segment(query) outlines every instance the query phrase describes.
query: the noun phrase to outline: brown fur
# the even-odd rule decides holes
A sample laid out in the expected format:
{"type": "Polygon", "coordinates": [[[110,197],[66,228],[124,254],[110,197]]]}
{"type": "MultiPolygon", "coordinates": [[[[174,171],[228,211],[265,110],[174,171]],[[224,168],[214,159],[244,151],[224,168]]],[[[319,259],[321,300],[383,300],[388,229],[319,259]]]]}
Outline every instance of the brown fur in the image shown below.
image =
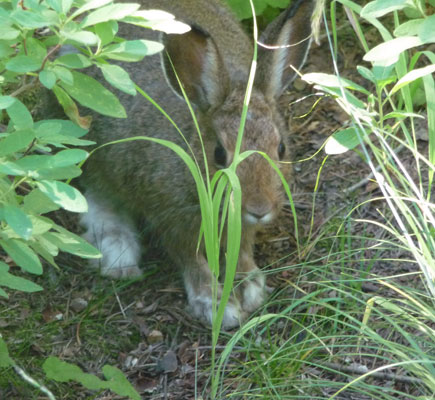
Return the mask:
{"type": "MultiPolygon", "coordinates": [[[[194,291],[188,295],[196,316],[207,319],[207,304],[192,304],[198,296],[210,296],[211,276],[202,251],[197,255],[196,248],[201,221],[196,190],[193,179],[182,161],[170,150],[157,144],[139,140],[106,147],[98,151],[88,160],[82,182],[93,197],[101,201],[114,212],[128,216],[137,221],[144,220],[158,234],[174,263],[183,268],[186,285],[194,291]]],[[[174,35],[165,36],[163,40],[197,115],[211,173],[215,173],[214,154],[217,140],[224,146],[230,163],[233,154],[253,51],[252,42],[228,9],[216,0],[141,1],[143,8],[160,8],[172,13],[180,20],[193,25],[195,29],[182,37],[174,35]]],[[[276,88],[277,79],[287,85],[295,74],[287,65],[291,61],[296,68],[301,67],[309,41],[304,41],[297,51],[291,48],[283,51],[290,55],[283,61],[272,61],[272,51],[262,51],[259,61],[259,73],[252,93],[242,149],[265,151],[273,160],[278,160],[278,147],[282,140],[287,146],[286,126],[275,104],[285,87],[276,88]],[[294,50],[300,57],[289,57],[294,50]]],[[[239,319],[262,303],[264,295],[264,281],[254,261],[252,248],[256,230],[262,223],[247,223],[246,215],[270,215],[269,220],[276,216],[284,200],[281,182],[269,164],[257,153],[240,163],[237,171],[242,186],[243,214],[244,219],[238,278],[247,277],[259,285],[257,301],[246,302],[243,294],[231,300],[236,308],[241,307],[239,319]]],[[[169,84],[163,74],[160,55],[145,58],[142,63],[123,63],[131,78],[166,110],[185,135],[197,159],[202,162],[201,146],[185,101],[173,92],[180,92],[166,57],[164,63],[169,84]]],[[[90,135],[99,144],[118,139],[141,135],[170,140],[188,150],[183,140],[172,125],[155,108],[139,95],[134,97],[118,93],[128,115],[128,120],[95,117],[90,135]]],[[[283,17],[269,29],[271,36],[263,37],[262,42],[286,44],[299,42],[310,35],[309,19],[313,2],[306,0],[294,18],[301,20],[291,38],[278,36],[293,22],[283,17]]],[[[126,26],[119,35],[130,38],[146,35],[136,27],[126,26]]],[[[227,328],[238,324],[230,318],[223,322],[227,328]]]]}

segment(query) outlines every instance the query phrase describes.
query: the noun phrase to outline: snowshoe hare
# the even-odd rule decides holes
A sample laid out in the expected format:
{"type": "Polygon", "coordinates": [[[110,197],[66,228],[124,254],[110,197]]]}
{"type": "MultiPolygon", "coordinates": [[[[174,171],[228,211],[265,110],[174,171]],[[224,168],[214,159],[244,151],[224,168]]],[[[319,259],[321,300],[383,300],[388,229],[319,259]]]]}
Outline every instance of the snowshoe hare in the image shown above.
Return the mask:
{"type": "MultiPolygon", "coordinates": [[[[82,180],[90,209],[80,220],[87,230],[85,237],[99,248],[103,256],[100,261],[102,274],[113,277],[129,277],[140,275],[141,244],[139,234],[142,223],[155,232],[174,263],[182,269],[189,304],[194,316],[210,324],[212,316],[211,276],[203,250],[196,251],[201,220],[197,194],[194,181],[184,163],[169,149],[149,141],[138,140],[109,146],[97,151],[87,162],[82,180]]],[[[218,0],[142,0],[143,9],[164,9],[192,27],[191,31],[181,35],[165,35],[161,37],[167,51],[144,59],[142,63],[123,63],[132,79],[166,110],[182,131],[198,159],[202,159],[201,145],[191,116],[173,71],[174,67],[195,110],[203,140],[211,174],[231,164],[253,52],[252,40],[226,6],[218,0]]],[[[260,42],[273,48],[259,47],[258,67],[248,113],[242,149],[263,151],[276,161],[286,158],[287,127],[277,108],[277,100],[296,75],[291,66],[300,69],[309,47],[311,31],[310,20],[314,2],[310,0],[293,0],[292,5],[271,23],[260,38],[260,42]]],[[[253,246],[256,230],[274,219],[285,200],[280,179],[261,155],[254,154],[239,164],[238,173],[242,187],[242,239],[237,278],[243,280],[225,309],[223,328],[228,329],[239,325],[244,318],[263,303],[265,296],[265,278],[253,259],[253,246]]],[[[117,93],[129,116],[126,120],[97,116],[92,123],[90,138],[100,144],[119,139],[142,135],[171,140],[186,148],[184,141],[168,120],[140,95],[133,96],[117,93]]],[[[120,37],[137,38],[149,34],[133,26],[126,26],[120,37]]]]}

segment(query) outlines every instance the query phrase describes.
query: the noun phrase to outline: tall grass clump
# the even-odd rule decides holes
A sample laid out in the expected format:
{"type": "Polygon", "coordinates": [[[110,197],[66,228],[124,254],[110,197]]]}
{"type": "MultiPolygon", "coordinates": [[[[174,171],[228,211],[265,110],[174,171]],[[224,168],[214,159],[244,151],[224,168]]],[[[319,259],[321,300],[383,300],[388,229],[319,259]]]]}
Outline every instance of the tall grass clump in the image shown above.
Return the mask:
{"type": "Polygon", "coordinates": [[[219,362],[223,377],[219,395],[226,398],[315,399],[353,398],[370,399],[431,399],[435,390],[435,214],[433,182],[435,167],[435,88],[433,76],[435,69],[435,54],[427,49],[427,44],[435,42],[433,2],[373,0],[363,7],[350,0],[337,0],[330,3],[330,26],[325,22],[335,68],[334,75],[321,72],[305,74],[301,77],[326,96],[333,98],[349,117],[350,125],[335,132],[325,143],[324,150],[329,157],[354,150],[368,166],[368,180],[376,182],[381,194],[349,207],[342,217],[332,218],[315,240],[306,247],[306,259],[299,264],[282,268],[300,271],[297,282],[290,282],[295,291],[283,288],[266,307],[277,310],[276,315],[268,314],[251,321],[230,340],[231,353],[227,350],[219,362]],[[365,84],[360,85],[341,76],[335,58],[339,39],[336,18],[338,11],[347,16],[364,53],[363,64],[355,67],[365,84]],[[381,44],[370,46],[364,34],[368,22],[380,33],[381,44]],[[418,146],[418,125],[427,122],[427,151],[418,146]],[[376,218],[358,218],[359,211],[372,203],[378,205],[376,218]]]}

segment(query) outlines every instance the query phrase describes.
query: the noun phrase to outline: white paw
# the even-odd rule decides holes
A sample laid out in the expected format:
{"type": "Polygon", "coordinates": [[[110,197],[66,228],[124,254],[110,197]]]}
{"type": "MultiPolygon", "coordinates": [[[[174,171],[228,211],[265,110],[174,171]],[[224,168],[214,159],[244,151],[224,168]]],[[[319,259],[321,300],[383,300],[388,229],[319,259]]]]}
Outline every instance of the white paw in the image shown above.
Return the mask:
{"type": "Polygon", "coordinates": [[[138,266],[140,260],[141,252],[140,246],[134,226],[127,218],[122,218],[102,203],[95,200],[93,196],[87,194],[88,206],[88,213],[81,214],[81,222],[87,229],[83,237],[98,248],[102,254],[102,260],[92,260],[90,265],[97,266],[101,266],[101,272],[103,275],[115,278],[122,278],[135,277],[141,275],[141,271],[138,266]]]}
{"type": "Polygon", "coordinates": [[[263,274],[259,270],[252,273],[242,284],[242,306],[243,310],[249,313],[253,312],[261,306],[264,302],[266,297],[265,278],[263,274]]]}
{"type": "MultiPolygon", "coordinates": [[[[212,325],[212,298],[208,296],[202,295],[204,296],[188,297],[189,303],[192,313],[194,317],[203,321],[209,325],[212,325]]],[[[224,313],[222,324],[222,329],[227,330],[240,326],[245,317],[244,313],[241,309],[239,304],[234,302],[234,299],[230,299],[227,304],[225,308],[224,313]]]]}

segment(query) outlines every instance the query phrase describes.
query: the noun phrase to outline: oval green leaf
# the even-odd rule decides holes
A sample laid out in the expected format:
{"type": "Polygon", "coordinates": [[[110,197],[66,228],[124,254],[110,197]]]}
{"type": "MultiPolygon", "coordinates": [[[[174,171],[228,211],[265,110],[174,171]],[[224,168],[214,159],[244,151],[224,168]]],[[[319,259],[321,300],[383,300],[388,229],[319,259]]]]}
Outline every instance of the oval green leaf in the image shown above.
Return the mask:
{"type": "Polygon", "coordinates": [[[434,30],[435,22],[435,14],[426,18],[419,28],[418,34],[420,39],[425,43],[431,43],[435,42],[435,28],[434,30]]]}
{"type": "Polygon", "coordinates": [[[23,239],[27,240],[31,237],[32,233],[33,227],[32,223],[30,219],[20,208],[10,205],[5,205],[3,208],[3,215],[5,220],[10,227],[23,239]]]}
{"type": "Polygon", "coordinates": [[[133,40],[131,41],[125,41],[118,44],[110,45],[105,48],[101,54],[101,56],[120,61],[134,62],[142,60],[144,56],[154,54],[159,52],[163,49],[163,45],[158,42],[146,40],[133,40]]]}
{"type": "Polygon", "coordinates": [[[27,108],[22,102],[17,99],[10,105],[6,109],[6,110],[15,127],[16,130],[25,130],[33,128],[33,119],[31,114],[27,108]]]}
{"type": "Polygon", "coordinates": [[[30,145],[35,137],[33,130],[24,130],[22,131],[18,131],[10,133],[9,135],[0,141],[0,156],[3,156],[12,154],[25,149],[30,145]]]}
{"type": "Polygon", "coordinates": [[[371,49],[369,52],[367,52],[363,58],[365,61],[374,62],[386,66],[391,65],[397,62],[399,58],[400,54],[409,49],[424,44],[420,38],[413,36],[406,36],[393,39],[380,44],[371,49]]]}
{"type": "Polygon", "coordinates": [[[425,67],[412,70],[403,76],[396,84],[391,90],[391,94],[393,94],[399,90],[403,87],[418,79],[435,72],[435,65],[433,64],[425,67]]]}
{"type": "Polygon", "coordinates": [[[48,232],[44,234],[44,237],[56,246],[61,250],[80,257],[85,258],[100,258],[101,254],[96,248],[91,245],[86,241],[79,236],[65,230],[59,233],[53,232],[48,232]]]}
{"type": "Polygon", "coordinates": [[[56,75],[54,72],[47,70],[42,70],[39,74],[39,80],[43,86],[44,86],[48,89],[52,89],[54,86],[56,82],[56,75]]]}
{"type": "Polygon", "coordinates": [[[0,285],[12,289],[30,293],[40,291],[44,289],[35,283],[23,278],[15,276],[9,273],[9,268],[5,263],[0,262],[0,285]]]}
{"type": "Polygon", "coordinates": [[[360,142],[358,135],[355,128],[351,127],[335,132],[327,141],[325,146],[325,150],[326,154],[332,155],[336,155],[344,153],[356,147],[360,142]]]}
{"type": "Polygon", "coordinates": [[[80,149],[69,149],[67,150],[63,150],[57,153],[50,158],[49,166],[53,168],[65,167],[77,164],[85,160],[88,156],[88,152],[80,149]]]}
{"type": "Polygon", "coordinates": [[[46,180],[41,181],[36,183],[39,189],[56,204],[57,204],[68,211],[77,212],[86,212],[88,208],[86,201],[84,197],[78,190],[67,184],[63,182],[46,180]]]}
{"type": "Polygon", "coordinates": [[[92,65],[92,63],[87,57],[82,54],[76,53],[69,53],[71,54],[66,54],[59,57],[53,62],[56,64],[60,64],[70,68],[77,68],[79,69],[88,67],[92,65]]]}
{"type": "Polygon", "coordinates": [[[111,85],[120,90],[128,94],[132,95],[136,95],[135,85],[130,78],[129,74],[121,67],[117,65],[105,64],[99,65],[105,78],[111,85]]]}
{"type": "Polygon", "coordinates": [[[124,4],[110,4],[104,7],[98,9],[92,12],[85,17],[81,25],[82,27],[86,27],[100,23],[105,22],[112,20],[119,20],[131,14],[135,11],[139,9],[140,5],[133,3],[128,3],[124,4]]]}
{"type": "Polygon", "coordinates": [[[74,80],[74,85],[69,85],[63,82],[62,81],[61,85],[69,95],[81,104],[104,115],[120,118],[126,118],[126,113],[124,107],[122,106],[117,97],[96,80],[88,76],[73,70],[72,73],[74,80]]]}
{"type": "Polygon", "coordinates": [[[42,274],[42,267],[41,263],[39,259],[32,249],[25,243],[20,240],[16,239],[10,239],[8,240],[0,240],[0,244],[6,252],[18,266],[20,266],[23,270],[33,274],[39,275],[42,274]]]}
{"type": "Polygon", "coordinates": [[[378,18],[391,12],[405,8],[408,4],[407,5],[408,0],[376,0],[370,2],[362,8],[360,16],[363,18],[378,18]]]}
{"type": "Polygon", "coordinates": [[[19,73],[23,73],[32,72],[40,69],[42,65],[42,61],[36,58],[29,56],[23,55],[19,55],[14,57],[6,63],[5,68],[10,71],[19,73]]]}

